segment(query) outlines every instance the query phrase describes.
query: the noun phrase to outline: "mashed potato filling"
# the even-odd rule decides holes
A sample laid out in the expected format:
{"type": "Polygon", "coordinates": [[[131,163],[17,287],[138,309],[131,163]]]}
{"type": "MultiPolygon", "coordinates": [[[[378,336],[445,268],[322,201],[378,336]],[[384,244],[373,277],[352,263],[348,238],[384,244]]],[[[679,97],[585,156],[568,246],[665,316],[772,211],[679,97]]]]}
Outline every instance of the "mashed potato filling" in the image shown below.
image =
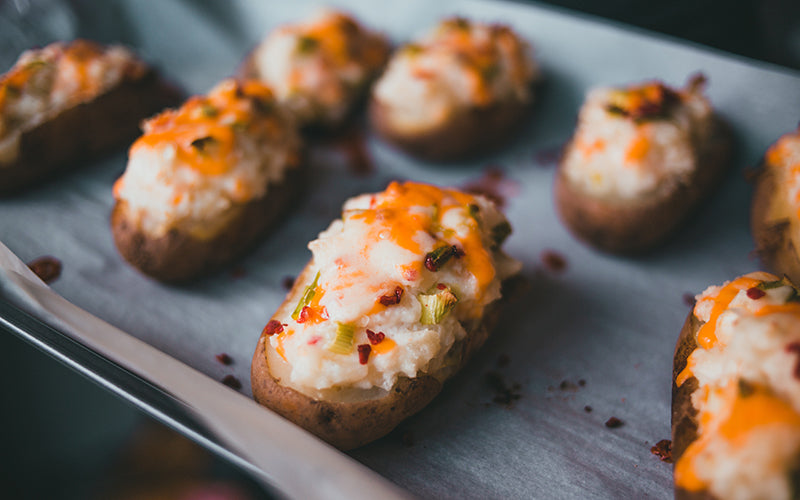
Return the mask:
{"type": "Polygon", "coordinates": [[[258,76],[273,88],[279,101],[288,107],[302,124],[313,122],[334,123],[343,119],[365,87],[380,71],[388,57],[389,47],[387,40],[381,36],[363,28],[351,17],[335,10],[324,10],[308,22],[283,26],[274,31],[255,49],[253,62],[258,76]]]}
{"type": "Polygon", "coordinates": [[[596,197],[629,200],[653,196],[670,191],[677,183],[686,182],[692,171],[703,166],[697,164],[698,154],[711,135],[713,108],[702,93],[703,80],[698,77],[690,81],[685,89],[675,90],[655,81],[626,88],[597,88],[590,91],[579,114],[578,124],[572,143],[563,161],[565,173],[570,182],[596,197]]]}
{"type": "Polygon", "coordinates": [[[293,122],[279,109],[270,89],[257,81],[238,82],[225,79],[206,95],[190,98],[179,110],[169,110],[145,122],[143,135],[131,146],[127,168],[114,187],[115,198],[126,203],[131,220],[156,238],[174,227],[197,228],[195,237],[211,237],[214,225],[203,224],[219,217],[234,207],[265,195],[270,185],[283,179],[287,169],[299,162],[299,138],[293,122]]]}
{"type": "Polygon", "coordinates": [[[691,491],[709,490],[716,498],[739,498],[790,499],[793,494],[791,475],[797,470],[800,453],[800,379],[797,370],[800,353],[800,306],[797,291],[791,284],[767,273],[752,273],[719,287],[711,286],[700,295],[693,314],[704,323],[697,333],[698,348],[689,356],[686,369],[678,377],[676,384],[681,385],[693,375],[699,381],[699,387],[692,395],[692,403],[698,411],[698,439],[691,444],[675,465],[676,485],[691,491]]]}
{"type": "Polygon", "coordinates": [[[431,373],[442,367],[453,344],[469,334],[462,325],[479,321],[486,306],[500,297],[500,282],[519,271],[520,264],[503,253],[498,247],[509,232],[508,222],[492,203],[485,198],[423,184],[392,182],[384,192],[352,198],[345,203],[342,218],[335,221],[308,245],[314,255],[310,267],[318,274],[290,316],[274,318],[283,326],[266,340],[290,367],[289,384],[301,390],[319,390],[340,387],[391,389],[398,376],[416,377],[419,373],[431,373]]]}
{"type": "Polygon", "coordinates": [[[91,100],[115,87],[125,78],[140,78],[146,71],[147,67],[123,46],[104,46],[84,40],[76,40],[68,43],[58,41],[43,48],[24,52],[12,68],[0,78],[0,168],[15,162],[19,149],[19,143],[22,133],[35,127],[67,109],[91,100]]]}
{"type": "Polygon", "coordinates": [[[376,84],[373,97],[388,110],[395,129],[408,133],[423,131],[442,124],[456,111],[475,107],[482,108],[509,101],[525,104],[532,99],[531,85],[538,75],[538,69],[530,54],[530,46],[507,26],[478,23],[461,18],[452,18],[442,22],[431,32],[417,41],[402,48],[392,58],[386,71],[376,84]]]}

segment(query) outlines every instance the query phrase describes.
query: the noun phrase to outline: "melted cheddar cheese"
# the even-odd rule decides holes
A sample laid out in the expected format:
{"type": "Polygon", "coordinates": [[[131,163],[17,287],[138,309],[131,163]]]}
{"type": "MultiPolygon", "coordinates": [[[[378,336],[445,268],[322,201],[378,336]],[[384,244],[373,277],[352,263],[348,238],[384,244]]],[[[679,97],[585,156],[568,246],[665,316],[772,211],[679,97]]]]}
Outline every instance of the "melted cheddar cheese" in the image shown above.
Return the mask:
{"type": "Polygon", "coordinates": [[[393,57],[385,73],[376,84],[374,96],[389,112],[389,117],[398,129],[411,132],[426,129],[442,123],[459,110],[472,107],[482,108],[510,101],[523,105],[532,99],[531,87],[538,74],[538,70],[530,55],[530,46],[507,26],[474,22],[461,18],[452,18],[443,21],[428,35],[398,51],[393,57]]]}
{"type": "Polygon", "coordinates": [[[271,90],[261,82],[224,80],[206,95],[189,98],[178,110],[168,110],[146,121],[143,126],[144,133],[130,148],[128,168],[114,185],[114,198],[125,202],[136,223],[155,236],[162,235],[172,227],[181,226],[193,232],[196,237],[211,237],[220,226],[213,221],[224,222],[223,215],[234,207],[265,195],[270,184],[282,180],[287,169],[299,163],[299,141],[295,125],[278,107],[271,90]]]}
{"type": "Polygon", "coordinates": [[[356,197],[345,204],[342,216],[308,246],[314,254],[310,267],[319,273],[313,282],[307,283],[305,292],[291,315],[273,318],[289,327],[283,332],[269,337],[268,341],[290,366],[289,384],[304,392],[344,387],[389,389],[399,376],[415,377],[421,372],[432,373],[441,368],[451,346],[469,335],[461,323],[480,319],[486,306],[500,297],[500,282],[518,271],[520,265],[500,251],[496,228],[509,224],[496,207],[485,198],[450,189],[412,182],[393,182],[381,193],[356,197]],[[436,310],[442,297],[436,294],[444,294],[452,303],[443,311],[436,310]],[[366,362],[359,354],[357,346],[370,346],[366,362]],[[351,333],[353,339],[341,346],[342,331],[351,333]]]}
{"type": "Polygon", "coordinates": [[[580,111],[578,125],[563,162],[568,179],[584,191],[598,197],[627,199],[656,196],[681,182],[697,167],[697,156],[709,137],[712,120],[712,110],[708,101],[702,94],[702,82],[697,76],[683,89],[672,89],[659,82],[647,82],[622,88],[598,88],[590,91],[580,111]]]}
{"type": "Polygon", "coordinates": [[[18,152],[18,143],[21,133],[46,121],[64,110],[93,99],[111,89],[124,79],[139,79],[146,73],[147,67],[128,50],[119,46],[104,46],[85,40],[77,40],[70,42],[56,42],[41,49],[25,51],[11,69],[0,77],[0,166],[13,162],[18,152]]]}
{"type": "Polygon", "coordinates": [[[279,100],[290,109],[301,123],[331,124],[342,120],[362,94],[368,84],[380,71],[388,58],[389,44],[385,38],[362,27],[350,15],[332,10],[325,10],[309,21],[280,27],[263,40],[254,53],[253,60],[256,76],[269,84],[275,91],[279,100]]]}
{"type": "Polygon", "coordinates": [[[800,455],[800,381],[797,377],[798,355],[800,351],[800,302],[796,302],[797,292],[791,284],[767,273],[751,273],[718,287],[711,287],[698,297],[694,314],[702,323],[696,334],[698,347],[688,358],[686,367],[676,380],[678,387],[694,376],[698,381],[698,388],[692,395],[692,404],[697,410],[698,435],[675,465],[675,485],[690,491],[710,491],[716,498],[790,498],[792,494],[790,476],[800,455]]]}

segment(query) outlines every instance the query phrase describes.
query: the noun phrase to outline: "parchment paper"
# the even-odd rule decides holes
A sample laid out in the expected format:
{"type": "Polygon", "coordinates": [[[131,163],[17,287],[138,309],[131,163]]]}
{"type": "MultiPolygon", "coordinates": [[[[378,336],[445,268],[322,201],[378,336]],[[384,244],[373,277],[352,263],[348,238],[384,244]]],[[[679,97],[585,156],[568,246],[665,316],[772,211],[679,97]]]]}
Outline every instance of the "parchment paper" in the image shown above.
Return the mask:
{"type": "MultiPolygon", "coordinates": [[[[656,441],[669,437],[669,404],[673,347],[689,307],[682,297],[758,268],[748,230],[750,188],[742,175],[780,135],[796,128],[800,103],[800,77],[794,73],[528,4],[483,1],[377,2],[351,0],[337,3],[399,42],[425,30],[444,15],[455,14],[511,24],[532,42],[546,78],[534,114],[517,142],[496,156],[456,165],[443,166],[412,161],[370,137],[368,148],[376,169],[370,176],[355,176],[344,157],[331,148],[314,151],[307,190],[290,217],[241,264],[188,287],[166,287],[142,277],[123,262],[113,247],[108,221],[112,202],[111,185],[125,167],[124,151],[38,189],[0,201],[0,240],[24,260],[50,254],[64,261],[63,275],[52,287],[71,302],[215,379],[234,373],[249,394],[249,363],[260,330],[284,297],[283,279],[297,274],[310,256],[304,245],[338,216],[342,202],[351,195],[383,189],[389,180],[399,178],[460,186],[482,177],[487,166],[499,168],[506,177],[501,184],[514,232],[506,244],[509,253],[522,261],[530,287],[520,295],[485,348],[426,410],[402,425],[398,432],[350,455],[414,493],[424,497],[457,498],[668,498],[672,496],[671,468],[648,451],[656,441]],[[552,205],[553,152],[569,138],[585,91],[593,85],[625,83],[655,78],[679,85],[697,70],[709,76],[708,96],[734,129],[738,146],[734,167],[722,187],[670,243],[645,257],[626,259],[597,254],[574,240],[559,222],[552,205]],[[498,391],[485,381],[487,372],[496,372],[520,398],[508,406],[493,401],[498,391]],[[550,249],[565,257],[568,266],[560,274],[542,265],[542,253],[550,249]],[[235,360],[232,366],[221,365],[214,356],[225,351],[235,360]],[[625,424],[612,430],[603,425],[613,415],[625,424]]],[[[58,32],[130,44],[191,93],[205,92],[220,79],[232,73],[249,50],[275,25],[309,15],[317,4],[306,2],[119,1],[113,2],[74,2],[58,32]]]]}

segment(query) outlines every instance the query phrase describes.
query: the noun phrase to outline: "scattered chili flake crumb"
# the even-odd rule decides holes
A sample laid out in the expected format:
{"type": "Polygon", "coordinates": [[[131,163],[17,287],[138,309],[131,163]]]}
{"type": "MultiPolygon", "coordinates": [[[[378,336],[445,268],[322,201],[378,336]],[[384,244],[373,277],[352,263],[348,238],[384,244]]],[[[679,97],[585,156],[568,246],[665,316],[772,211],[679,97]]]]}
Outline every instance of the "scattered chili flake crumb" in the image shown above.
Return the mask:
{"type": "Polygon", "coordinates": [[[308,345],[316,345],[321,339],[321,337],[317,336],[312,336],[307,342],[308,345]]]}
{"type": "Polygon", "coordinates": [[[365,365],[368,363],[369,358],[371,351],[371,346],[368,344],[362,344],[357,346],[360,364],[365,365]]]}
{"type": "Polygon", "coordinates": [[[552,250],[544,250],[540,257],[543,264],[546,269],[554,273],[560,273],[566,270],[567,266],[567,260],[560,254],[552,250]]]}
{"type": "Polygon", "coordinates": [[[217,361],[224,365],[230,365],[233,363],[233,359],[226,353],[222,352],[224,353],[217,354],[215,357],[217,361]]]}
{"type": "Polygon", "coordinates": [[[51,256],[43,256],[34,260],[27,264],[30,269],[45,283],[49,284],[59,278],[62,271],[62,264],[60,260],[51,256]]]}
{"type": "Polygon", "coordinates": [[[400,303],[404,290],[401,286],[396,286],[393,293],[384,295],[379,298],[379,302],[384,306],[395,305],[400,303]]]}
{"type": "Polygon", "coordinates": [[[672,463],[672,457],[671,453],[672,441],[668,439],[662,439],[650,448],[651,453],[657,456],[664,462],[668,463],[672,463]]]}
{"type": "Polygon", "coordinates": [[[231,278],[237,280],[245,277],[247,273],[245,268],[241,266],[237,266],[232,269],[231,268],[230,274],[231,278]]]}
{"type": "Polygon", "coordinates": [[[624,425],[624,423],[621,419],[612,416],[605,422],[605,426],[608,428],[618,428],[624,425]]]}
{"type": "Polygon", "coordinates": [[[289,290],[293,287],[295,280],[295,278],[291,276],[285,276],[282,280],[281,284],[284,289],[289,290]]]}
{"type": "Polygon", "coordinates": [[[507,366],[510,362],[510,357],[506,354],[500,354],[498,358],[497,357],[496,365],[499,367],[503,367],[507,366]]]}
{"type": "Polygon", "coordinates": [[[241,389],[242,385],[240,381],[234,376],[229,374],[222,379],[222,383],[231,388],[237,390],[241,389]]]}
{"type": "Polygon", "coordinates": [[[520,384],[515,383],[510,386],[508,386],[503,376],[499,373],[495,371],[490,371],[485,374],[486,383],[496,392],[492,402],[511,408],[513,403],[521,398],[519,391],[521,388],[520,384]]]}
{"type": "Polygon", "coordinates": [[[402,433],[401,440],[404,447],[412,447],[414,444],[414,436],[411,430],[402,433]]]}
{"type": "Polygon", "coordinates": [[[279,333],[283,332],[283,325],[278,321],[273,319],[268,322],[262,331],[262,335],[270,336],[279,333]]]}
{"type": "MultiPolygon", "coordinates": [[[[791,342],[786,347],[786,352],[792,353],[800,355],[800,342],[791,342]]],[[[795,378],[800,379],[800,357],[799,355],[794,368],[793,374],[795,378]]]]}
{"type": "Polygon", "coordinates": [[[752,287],[748,289],[746,293],[748,297],[749,298],[753,300],[757,300],[765,296],[766,292],[756,287],[752,287]]]}
{"type": "Polygon", "coordinates": [[[567,380],[563,380],[559,385],[559,389],[562,391],[576,391],[578,388],[578,386],[572,382],[567,380]]]}
{"type": "Polygon", "coordinates": [[[590,413],[594,410],[593,409],[591,406],[587,405],[585,407],[584,405],[584,410],[586,413],[590,413]]]}
{"type": "Polygon", "coordinates": [[[693,307],[696,305],[696,299],[694,294],[688,293],[684,293],[682,297],[683,298],[683,302],[688,306],[693,307]]]}
{"type": "Polygon", "coordinates": [[[313,313],[313,310],[308,306],[304,306],[300,312],[297,319],[297,323],[303,323],[309,320],[313,313]]]}
{"type": "Polygon", "coordinates": [[[581,387],[584,387],[586,385],[586,381],[585,379],[581,379],[578,381],[578,385],[581,387]]]}
{"type": "Polygon", "coordinates": [[[376,345],[383,341],[386,335],[382,332],[375,332],[369,329],[366,329],[366,334],[371,345],[376,345]]]}

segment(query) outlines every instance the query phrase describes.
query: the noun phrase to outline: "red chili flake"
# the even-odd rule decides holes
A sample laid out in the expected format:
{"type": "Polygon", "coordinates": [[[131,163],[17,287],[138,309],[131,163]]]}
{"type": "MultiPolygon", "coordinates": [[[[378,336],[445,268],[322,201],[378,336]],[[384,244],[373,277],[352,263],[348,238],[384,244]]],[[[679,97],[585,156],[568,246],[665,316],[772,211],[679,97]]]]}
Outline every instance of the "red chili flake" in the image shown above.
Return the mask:
{"type": "Polygon", "coordinates": [[[360,364],[365,365],[367,364],[371,351],[371,346],[368,344],[362,344],[357,346],[359,356],[359,360],[360,364]]]}
{"type": "Polygon", "coordinates": [[[49,284],[59,278],[62,271],[62,264],[60,260],[51,256],[42,256],[28,263],[28,267],[45,283],[49,284]]]}
{"type": "Polygon", "coordinates": [[[234,376],[229,374],[223,378],[221,382],[227,386],[237,390],[241,389],[242,385],[240,381],[234,376]]]}
{"type": "Polygon", "coordinates": [[[383,295],[379,298],[379,302],[384,306],[395,305],[400,303],[404,290],[401,286],[397,286],[392,294],[383,295]]]}
{"type": "Polygon", "coordinates": [[[746,291],[748,298],[749,298],[753,300],[757,300],[765,296],[766,292],[756,287],[751,287],[746,291]]]}
{"type": "Polygon", "coordinates": [[[546,250],[541,253],[540,258],[545,268],[550,271],[556,273],[562,273],[567,267],[567,260],[560,254],[551,250],[546,250]]]}
{"type": "Polygon", "coordinates": [[[586,413],[590,413],[594,410],[593,409],[591,406],[587,405],[585,407],[584,405],[584,410],[586,413]]]}
{"type": "Polygon", "coordinates": [[[284,329],[282,324],[278,321],[273,319],[268,322],[262,331],[262,335],[270,336],[279,333],[283,332],[284,329]]]}
{"type": "Polygon", "coordinates": [[[605,422],[605,426],[608,428],[618,428],[624,425],[624,423],[621,419],[612,416],[605,422]]]}
{"type": "Polygon", "coordinates": [[[376,345],[384,341],[385,335],[383,332],[375,332],[369,329],[366,329],[366,334],[371,345],[376,345]]]}
{"type": "Polygon", "coordinates": [[[312,317],[313,313],[313,309],[309,306],[304,306],[300,313],[299,314],[297,319],[297,323],[303,323],[307,321],[312,317]]]}
{"type": "Polygon", "coordinates": [[[285,290],[291,290],[294,284],[295,280],[295,278],[291,276],[285,276],[282,280],[281,284],[285,290]]]}
{"type": "Polygon", "coordinates": [[[440,290],[444,290],[448,287],[440,282],[438,285],[437,283],[437,289],[440,290]]]}
{"type": "Polygon", "coordinates": [[[683,298],[683,302],[688,306],[693,307],[695,306],[697,301],[695,295],[690,293],[684,293],[682,297],[683,298]]]}
{"type": "Polygon", "coordinates": [[[233,359],[226,353],[220,353],[215,356],[216,360],[224,365],[230,365],[233,363],[233,359]]]}
{"type": "MultiPolygon", "coordinates": [[[[786,352],[792,353],[800,355],[800,342],[792,342],[786,346],[786,352]]],[[[800,357],[799,355],[795,365],[793,374],[795,378],[800,379],[800,357]]]]}
{"type": "Polygon", "coordinates": [[[307,343],[309,345],[316,345],[321,339],[322,338],[318,336],[314,336],[310,338],[307,343]]]}
{"type": "Polygon", "coordinates": [[[658,457],[664,462],[668,463],[672,463],[672,454],[671,456],[672,441],[667,439],[662,439],[652,446],[650,450],[652,454],[656,455],[658,457]]]}

